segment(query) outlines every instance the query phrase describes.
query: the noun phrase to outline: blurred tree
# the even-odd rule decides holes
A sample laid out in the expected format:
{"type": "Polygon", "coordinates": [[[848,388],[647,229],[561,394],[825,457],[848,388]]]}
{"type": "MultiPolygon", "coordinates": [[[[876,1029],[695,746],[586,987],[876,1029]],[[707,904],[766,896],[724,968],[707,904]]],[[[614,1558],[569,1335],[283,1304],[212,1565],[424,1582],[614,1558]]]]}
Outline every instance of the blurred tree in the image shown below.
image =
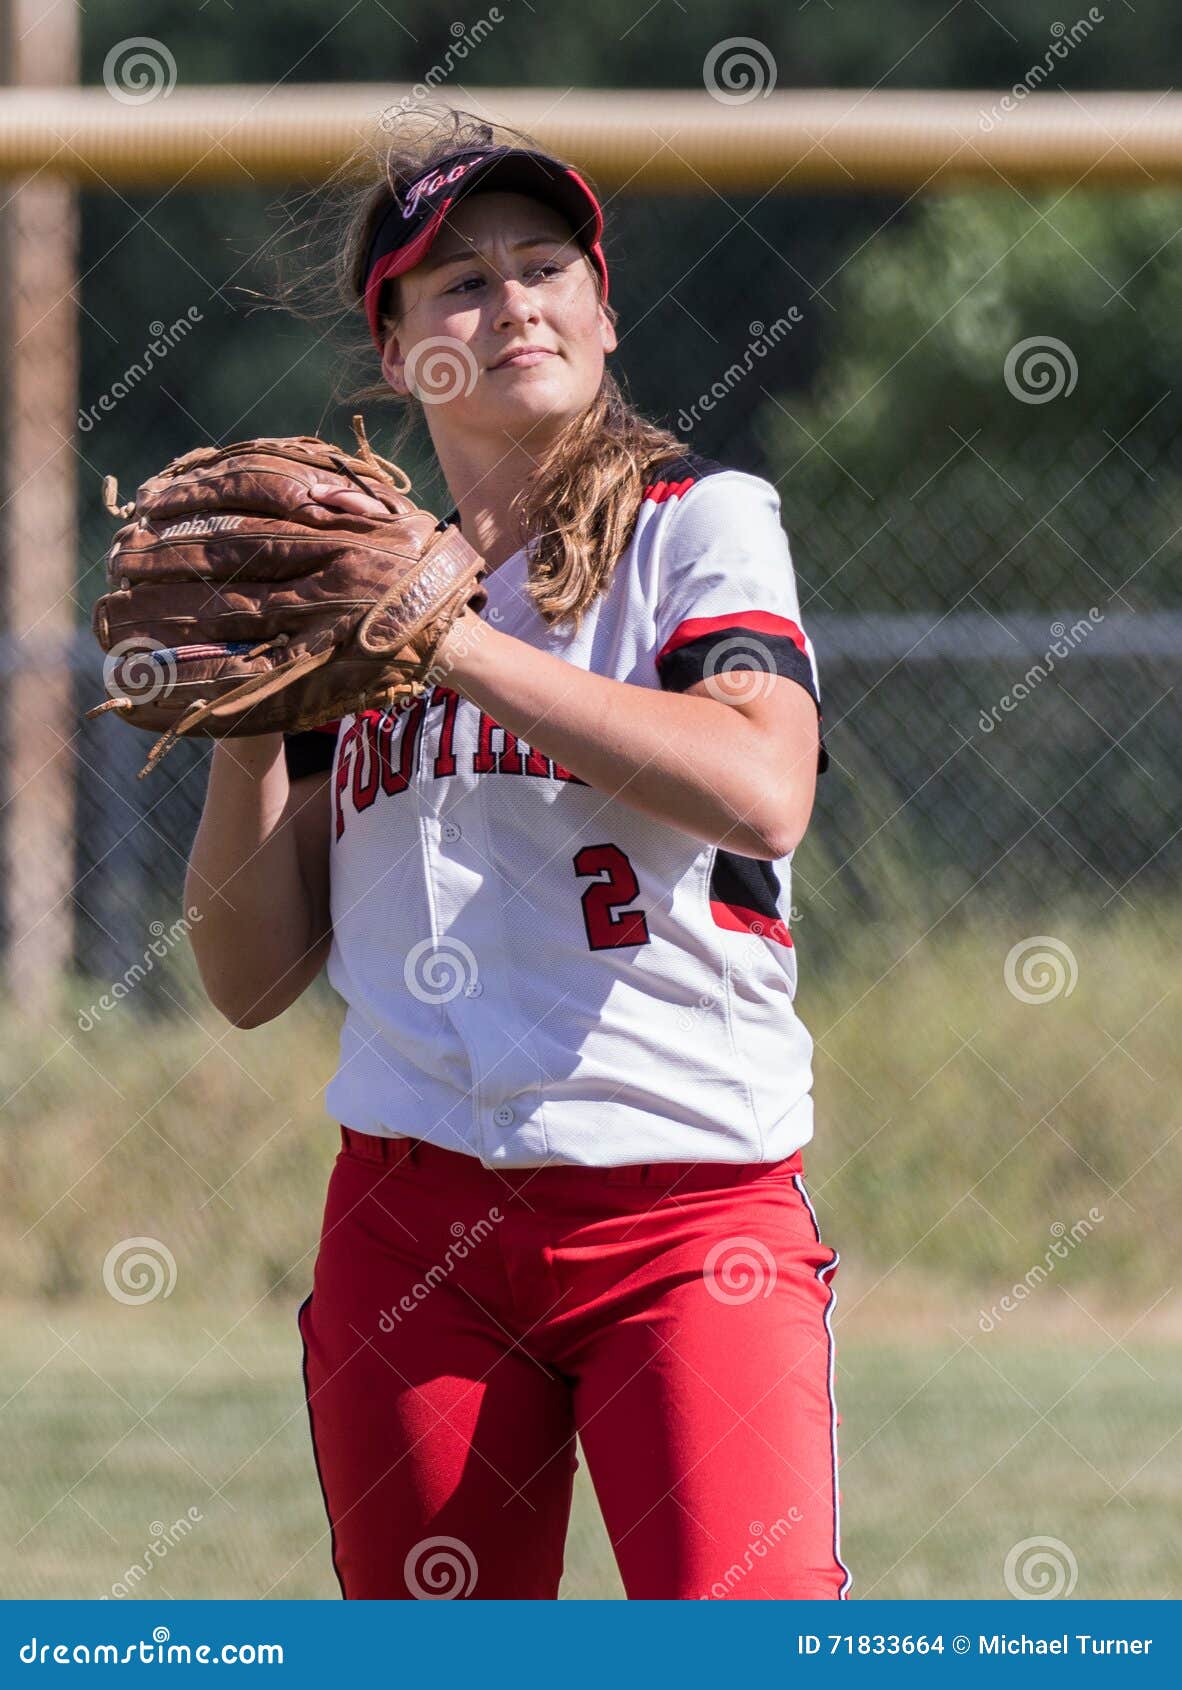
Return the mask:
{"type": "MultiPolygon", "coordinates": [[[[101,556],[109,529],[97,501],[98,475],[115,467],[131,482],[197,440],[270,430],[347,429],[347,409],[331,397],[342,376],[340,338],[248,310],[240,287],[266,284],[266,256],[289,196],[258,187],[128,193],[115,185],[84,194],[80,300],[85,316],[80,404],[83,410],[120,383],[152,339],[152,326],[199,311],[197,326],[76,442],[86,461],[82,482],[83,564],[101,556]]],[[[881,373],[873,341],[847,340],[827,288],[851,252],[866,312],[886,227],[905,231],[922,202],[850,196],[722,195],[705,187],[701,194],[653,200],[622,194],[609,203],[608,247],[623,339],[618,360],[638,403],[668,421],[743,350],[753,321],[769,323],[796,304],[804,321],[761,367],[761,383],[783,400],[810,383],[830,348],[845,362],[827,381],[822,409],[836,403],[838,386],[881,373]]],[[[934,11],[921,0],[857,0],[842,7],[784,7],[776,0],[720,0],[708,7],[663,0],[646,8],[633,0],[499,0],[496,24],[439,90],[462,105],[483,86],[701,87],[703,61],[714,44],[737,35],[764,43],[776,65],[777,86],[1007,87],[1044,58],[1059,21],[1055,6],[1011,0],[934,11]]],[[[415,82],[446,61],[457,25],[494,15],[490,5],[459,21],[429,0],[362,0],[330,17],[319,0],[265,0],[253,6],[213,0],[104,0],[83,22],[83,79],[98,85],[111,49],[134,36],[160,40],[176,61],[178,86],[225,83],[415,82]]],[[[1139,0],[1136,16],[1115,10],[1056,67],[1048,85],[1154,87],[1182,29],[1167,0],[1139,0]]],[[[754,424],[763,395],[751,380],[692,435],[702,449],[760,468],[773,433],[754,424]]],[[[982,249],[993,259],[991,212],[982,210],[985,227],[929,224],[914,257],[949,266],[949,284],[982,249]]],[[[880,407],[901,385],[882,383],[860,405],[845,451],[866,456],[854,473],[868,486],[885,439],[880,407]]],[[[1005,292],[1000,281],[987,278],[954,319],[964,333],[976,311],[983,326],[1005,292]]],[[[898,317],[899,336],[929,328],[927,282],[898,317]]],[[[1056,287],[1075,259],[1048,234],[1040,245],[1056,287]]],[[[935,368],[935,348],[951,340],[936,327],[931,358],[904,361],[913,388],[935,368]]],[[[1098,371],[1082,326],[1072,322],[1082,369],[1098,371]]],[[[965,371],[989,340],[982,327],[958,363],[965,371]]],[[[883,286],[907,290],[899,265],[883,286]]],[[[1136,196],[1130,196],[1121,217],[1137,222],[1136,196]]],[[[782,437],[774,441],[778,464],[790,462],[782,437]]],[[[1111,310],[1092,338],[1105,341],[1111,310]]],[[[98,590],[91,570],[82,598],[98,590]]]]}
{"type": "MultiPolygon", "coordinates": [[[[681,0],[596,0],[501,0],[460,16],[428,0],[359,0],[335,17],[317,0],[266,0],[251,7],[225,0],[106,0],[87,12],[84,24],[84,81],[98,82],[108,48],[123,38],[148,35],[166,42],[176,58],[181,83],[359,80],[415,81],[447,52],[454,20],[468,26],[496,11],[502,19],[457,72],[456,85],[510,86],[701,87],[703,59],[713,44],[732,37],[753,37],[775,56],[779,86],[1006,88],[1021,79],[1075,20],[1054,0],[994,0],[984,5],[933,6],[926,0],[849,0],[842,6],[785,6],[778,0],[714,0],[708,7],[681,0]]],[[[1182,24],[1171,0],[1139,0],[1135,10],[1104,3],[1100,22],[1072,51],[1054,63],[1046,86],[1156,88],[1170,84],[1168,69],[1182,39],[1182,24]]]]}
{"type": "Polygon", "coordinates": [[[1182,358],[1182,327],[1175,307],[1182,278],[1178,192],[1026,197],[999,193],[933,196],[907,226],[885,230],[850,259],[835,285],[838,310],[825,320],[820,374],[808,398],[769,394],[758,424],[772,469],[798,522],[824,510],[830,546],[825,560],[812,553],[819,581],[840,569],[837,600],[860,607],[948,601],[960,582],[980,602],[1060,604],[1068,581],[1091,603],[1130,580],[1120,608],[1179,601],[1177,522],[1182,462],[1177,446],[1182,398],[1174,391],[1182,358]],[[859,558],[849,553],[884,522],[887,532],[859,558]],[[934,559],[928,576],[915,574],[916,550],[934,559]]]}

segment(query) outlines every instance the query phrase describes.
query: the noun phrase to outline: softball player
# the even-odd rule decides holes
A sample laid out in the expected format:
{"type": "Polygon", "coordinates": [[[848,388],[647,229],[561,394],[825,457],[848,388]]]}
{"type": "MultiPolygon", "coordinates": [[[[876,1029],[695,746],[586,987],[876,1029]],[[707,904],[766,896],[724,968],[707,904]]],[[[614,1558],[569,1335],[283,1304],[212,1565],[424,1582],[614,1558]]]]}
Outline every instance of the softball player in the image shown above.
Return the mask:
{"type": "MultiPolygon", "coordinates": [[[[447,141],[395,147],[358,220],[348,263],[388,386],[424,417],[463,532],[487,560],[488,605],[457,623],[440,653],[439,683],[403,714],[363,711],[319,731],[218,744],[195,865],[216,884],[237,876],[237,930],[202,923],[203,973],[219,1005],[242,1027],[278,1015],[324,966],[346,1006],[338,1066],[325,1095],[343,1137],[328,1189],[312,1292],[299,1313],[310,1424],[340,1587],[346,1598],[556,1598],[579,1438],[628,1597],[770,1599],[844,1597],[850,1582],[839,1548],[832,1308],[836,1253],[823,1243],[802,1178],[801,1147],[812,1137],[811,1038],[795,1014],[796,953],[789,925],[791,864],[825,766],[818,679],[774,488],[758,476],[702,458],[635,412],[604,368],[617,343],[596,197],[576,171],[532,146],[503,145],[457,118],[447,141]],[[260,945],[238,947],[244,903],[259,915],[260,945]]],[[[365,493],[324,494],[326,504],[365,511],[365,493]]]]}

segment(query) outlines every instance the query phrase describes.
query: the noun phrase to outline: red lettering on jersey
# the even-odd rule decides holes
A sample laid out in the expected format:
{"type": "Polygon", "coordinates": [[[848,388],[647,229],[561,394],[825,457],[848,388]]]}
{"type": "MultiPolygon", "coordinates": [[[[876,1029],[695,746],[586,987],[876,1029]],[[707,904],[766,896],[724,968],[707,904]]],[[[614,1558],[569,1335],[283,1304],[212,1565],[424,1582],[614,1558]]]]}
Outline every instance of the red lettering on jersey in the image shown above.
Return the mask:
{"type": "Polygon", "coordinates": [[[379,776],[379,761],[377,749],[377,711],[366,711],[358,720],[359,731],[353,765],[352,799],[355,811],[360,812],[370,807],[377,796],[379,776]]]}
{"type": "Polygon", "coordinates": [[[359,723],[356,719],[341,736],[338,751],[334,790],[335,836],[338,840],[343,834],[345,825],[342,798],[353,777],[353,764],[358,755],[359,723]]]}
{"type": "MultiPolygon", "coordinates": [[[[404,712],[368,710],[357,713],[348,729],[340,737],[334,784],[335,838],[340,839],[345,829],[344,795],[350,793],[355,814],[374,805],[379,789],[389,797],[407,791],[414,777],[420,740],[424,731],[426,710],[442,704],[437,748],[431,769],[435,779],[457,774],[455,736],[460,704],[471,704],[452,689],[439,685],[404,712]],[[401,725],[397,768],[393,760],[393,740],[401,725]]],[[[560,764],[524,742],[481,710],[472,767],[475,774],[524,774],[582,785],[587,784],[560,764]],[[503,736],[499,749],[495,746],[493,731],[503,736]]]]}
{"type": "Polygon", "coordinates": [[[523,772],[523,761],[516,736],[497,722],[486,712],[482,710],[480,716],[477,748],[473,757],[473,772],[477,774],[500,773],[518,774],[523,772]],[[493,750],[492,737],[494,730],[503,735],[503,748],[499,753],[493,750]]]}
{"type": "Polygon", "coordinates": [[[431,696],[431,706],[443,702],[444,710],[440,726],[438,748],[433,771],[436,778],[455,775],[457,767],[454,751],[454,731],[460,696],[452,689],[437,685],[431,696]]]}
{"type": "Polygon", "coordinates": [[[550,779],[553,771],[550,759],[532,747],[527,747],[528,755],[523,757],[521,746],[517,736],[482,710],[478,732],[478,745],[473,757],[473,772],[477,774],[495,773],[513,775],[526,774],[550,779]],[[493,750],[492,733],[497,729],[503,736],[503,747],[499,753],[493,750]]]}
{"type": "Polygon", "coordinates": [[[425,701],[420,697],[404,714],[404,723],[400,744],[400,758],[398,770],[394,770],[391,763],[390,750],[393,731],[397,717],[394,712],[383,713],[378,724],[378,740],[382,787],[386,795],[394,795],[407,790],[412,775],[417,747],[425,712],[425,701]]]}

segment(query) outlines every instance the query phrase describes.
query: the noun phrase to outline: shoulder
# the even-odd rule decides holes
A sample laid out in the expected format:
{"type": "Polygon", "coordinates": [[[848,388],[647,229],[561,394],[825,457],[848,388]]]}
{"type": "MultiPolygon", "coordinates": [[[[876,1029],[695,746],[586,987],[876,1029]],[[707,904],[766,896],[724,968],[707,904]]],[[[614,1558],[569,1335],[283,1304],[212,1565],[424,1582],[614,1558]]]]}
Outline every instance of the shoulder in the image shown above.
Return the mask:
{"type": "Polygon", "coordinates": [[[668,457],[651,469],[642,492],[642,500],[654,503],[663,503],[683,497],[695,485],[715,475],[729,473],[726,465],[690,450],[668,457]]]}
{"type": "Polygon", "coordinates": [[[756,473],[689,451],[661,462],[649,475],[641,495],[642,513],[657,505],[662,525],[682,529],[699,525],[697,519],[707,522],[773,519],[780,522],[780,497],[775,485],[756,473]]]}
{"type": "Polygon", "coordinates": [[[756,473],[693,453],[663,461],[644,487],[636,531],[642,547],[666,584],[686,574],[719,569],[733,576],[744,569],[781,574],[791,567],[791,550],[781,518],[780,494],[774,484],[756,473]]]}

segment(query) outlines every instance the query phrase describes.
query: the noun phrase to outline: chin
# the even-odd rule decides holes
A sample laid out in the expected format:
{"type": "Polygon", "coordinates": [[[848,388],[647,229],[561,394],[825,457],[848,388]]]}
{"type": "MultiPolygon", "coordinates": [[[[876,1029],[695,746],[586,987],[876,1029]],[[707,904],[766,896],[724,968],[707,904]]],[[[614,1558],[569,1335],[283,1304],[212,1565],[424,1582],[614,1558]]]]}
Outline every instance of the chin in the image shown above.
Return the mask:
{"type": "Polygon", "coordinates": [[[496,421],[507,431],[527,430],[543,423],[559,428],[585,407],[572,401],[569,393],[536,383],[511,396],[503,396],[495,411],[496,421]]]}

